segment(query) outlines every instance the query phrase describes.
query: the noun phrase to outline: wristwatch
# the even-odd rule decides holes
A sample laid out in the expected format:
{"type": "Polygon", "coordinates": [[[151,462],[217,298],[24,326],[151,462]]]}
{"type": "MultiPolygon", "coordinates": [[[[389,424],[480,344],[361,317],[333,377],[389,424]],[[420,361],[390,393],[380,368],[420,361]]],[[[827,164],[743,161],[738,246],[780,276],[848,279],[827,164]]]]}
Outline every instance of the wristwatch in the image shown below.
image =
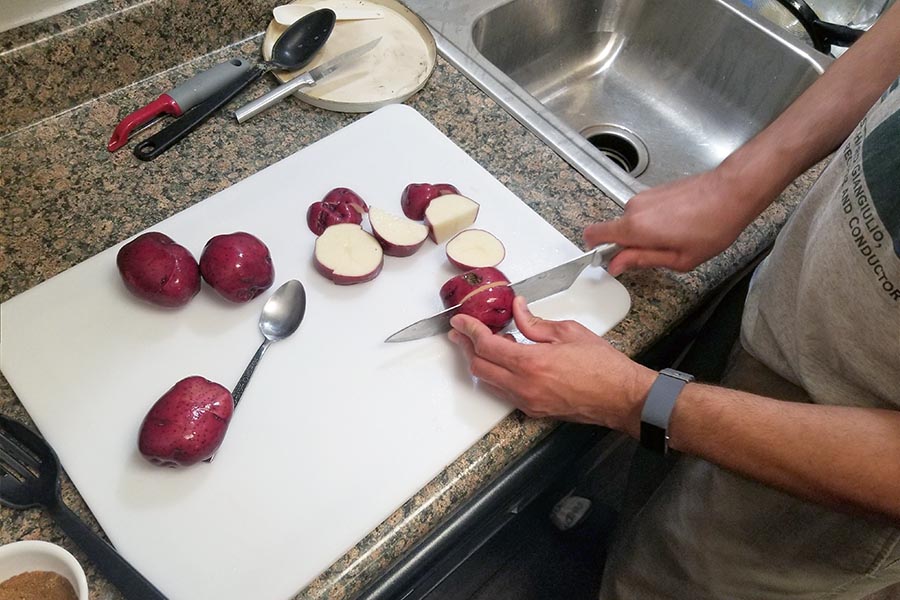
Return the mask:
{"type": "Polygon", "coordinates": [[[644,447],[662,454],[668,454],[668,431],[669,421],[676,401],[683,387],[695,379],[692,375],[668,368],[662,370],[651,387],[641,413],[640,443],[644,447]]]}

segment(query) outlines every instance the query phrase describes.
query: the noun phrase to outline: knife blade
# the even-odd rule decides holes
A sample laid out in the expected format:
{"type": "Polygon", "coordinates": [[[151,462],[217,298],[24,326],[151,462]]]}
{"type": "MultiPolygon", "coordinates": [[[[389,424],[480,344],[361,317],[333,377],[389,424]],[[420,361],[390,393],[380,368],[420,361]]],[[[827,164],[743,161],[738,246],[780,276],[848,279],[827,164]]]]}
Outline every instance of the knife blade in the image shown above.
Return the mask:
{"type": "Polygon", "coordinates": [[[238,122],[242,123],[277,103],[300,88],[313,86],[342,66],[357,59],[371,50],[383,39],[379,37],[367,43],[347,51],[320,65],[271,90],[265,94],[237,109],[234,114],[238,122]]]}
{"type": "MultiPolygon", "coordinates": [[[[604,244],[587,253],[511,285],[515,293],[524,297],[528,303],[545,298],[570,288],[584,270],[589,266],[607,267],[611,259],[623,249],[618,244],[604,244]]],[[[459,312],[461,303],[436,314],[411,324],[388,337],[386,343],[404,342],[420,339],[449,331],[451,318],[459,312]]]]}

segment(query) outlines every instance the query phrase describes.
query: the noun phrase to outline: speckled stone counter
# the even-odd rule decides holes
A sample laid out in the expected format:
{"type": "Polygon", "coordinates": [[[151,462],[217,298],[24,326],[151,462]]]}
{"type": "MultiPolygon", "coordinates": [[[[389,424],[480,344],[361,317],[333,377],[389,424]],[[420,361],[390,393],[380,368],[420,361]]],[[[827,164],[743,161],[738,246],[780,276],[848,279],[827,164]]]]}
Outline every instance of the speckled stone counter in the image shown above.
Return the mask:
{"type": "MultiPolygon", "coordinates": [[[[137,162],[128,148],[110,155],[104,145],[119,118],[191,75],[233,55],[258,56],[259,35],[134,82],[121,83],[111,90],[97,89],[91,99],[73,98],[63,106],[52,104],[52,92],[31,101],[49,104],[27,123],[8,121],[0,142],[0,301],[7,300],[132,235],[196,203],[354,121],[360,116],[326,112],[291,100],[240,126],[223,111],[153,163],[137,162]]],[[[621,210],[454,69],[441,59],[430,82],[408,102],[512,191],[573,241],[580,244],[581,229],[590,222],[614,218],[621,210]]],[[[300,593],[297,598],[338,600],[353,597],[461,504],[556,427],[553,421],[528,419],[514,412],[300,593]]],[[[709,291],[767,246],[816,173],[814,169],[800,179],[720,257],[685,275],[660,270],[626,274],[620,279],[632,296],[633,306],[628,316],[607,337],[616,347],[633,356],[650,345],[691,310],[709,291]]],[[[23,539],[45,539],[62,545],[74,553],[87,569],[94,599],[120,597],[42,511],[0,509],[0,544],[23,539]]],[[[0,380],[0,412],[30,424],[29,417],[4,378],[0,380]]],[[[98,528],[86,506],[66,478],[62,496],[72,509],[98,528]]],[[[160,0],[154,4],[184,10],[191,2],[160,0]]],[[[139,3],[101,0],[105,7],[132,7],[139,3]]],[[[20,31],[0,35],[3,43],[25,34],[20,31]]],[[[258,9],[252,22],[265,22],[258,9]]],[[[273,85],[268,79],[254,90],[273,85]]],[[[8,112],[6,96],[1,114],[8,112]]]]}

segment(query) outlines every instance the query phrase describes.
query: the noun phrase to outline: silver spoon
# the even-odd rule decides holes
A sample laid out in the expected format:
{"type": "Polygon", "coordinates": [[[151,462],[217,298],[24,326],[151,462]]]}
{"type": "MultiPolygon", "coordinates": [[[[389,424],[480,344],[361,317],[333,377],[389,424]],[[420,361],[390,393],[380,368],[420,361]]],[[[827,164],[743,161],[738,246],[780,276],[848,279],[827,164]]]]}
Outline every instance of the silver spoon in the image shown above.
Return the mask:
{"type": "Polygon", "coordinates": [[[268,348],[273,343],[288,337],[296,331],[304,317],[306,306],[306,296],[304,286],[297,280],[289,280],[276,290],[263,306],[259,321],[259,328],[265,339],[261,344],[241,376],[232,393],[235,409],[257,365],[268,348]]]}

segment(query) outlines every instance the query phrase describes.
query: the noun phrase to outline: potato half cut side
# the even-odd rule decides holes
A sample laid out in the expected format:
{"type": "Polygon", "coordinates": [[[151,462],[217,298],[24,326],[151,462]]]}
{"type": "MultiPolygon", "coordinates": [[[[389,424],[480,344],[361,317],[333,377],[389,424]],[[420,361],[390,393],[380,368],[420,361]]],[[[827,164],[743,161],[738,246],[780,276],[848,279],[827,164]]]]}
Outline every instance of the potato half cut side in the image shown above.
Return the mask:
{"type": "Polygon", "coordinates": [[[475,222],[479,209],[479,204],[467,197],[455,194],[448,194],[432,199],[425,211],[425,223],[429,228],[429,235],[435,243],[442,244],[460,231],[470,226],[475,222]]]}
{"type": "Polygon", "coordinates": [[[373,234],[381,245],[386,255],[397,257],[404,257],[412,255],[421,248],[428,236],[428,228],[423,224],[373,206],[369,210],[369,221],[372,228],[373,234]]]}
{"type": "Polygon", "coordinates": [[[482,267],[493,267],[499,264],[505,257],[505,248],[501,241],[489,232],[481,229],[467,229],[457,234],[448,241],[446,247],[446,254],[449,261],[456,267],[464,271],[482,267]]]}
{"type": "Polygon", "coordinates": [[[375,238],[356,224],[345,223],[330,226],[316,240],[314,254],[315,267],[322,275],[339,285],[349,285],[372,280],[379,274],[383,266],[383,249],[375,238]]]}

